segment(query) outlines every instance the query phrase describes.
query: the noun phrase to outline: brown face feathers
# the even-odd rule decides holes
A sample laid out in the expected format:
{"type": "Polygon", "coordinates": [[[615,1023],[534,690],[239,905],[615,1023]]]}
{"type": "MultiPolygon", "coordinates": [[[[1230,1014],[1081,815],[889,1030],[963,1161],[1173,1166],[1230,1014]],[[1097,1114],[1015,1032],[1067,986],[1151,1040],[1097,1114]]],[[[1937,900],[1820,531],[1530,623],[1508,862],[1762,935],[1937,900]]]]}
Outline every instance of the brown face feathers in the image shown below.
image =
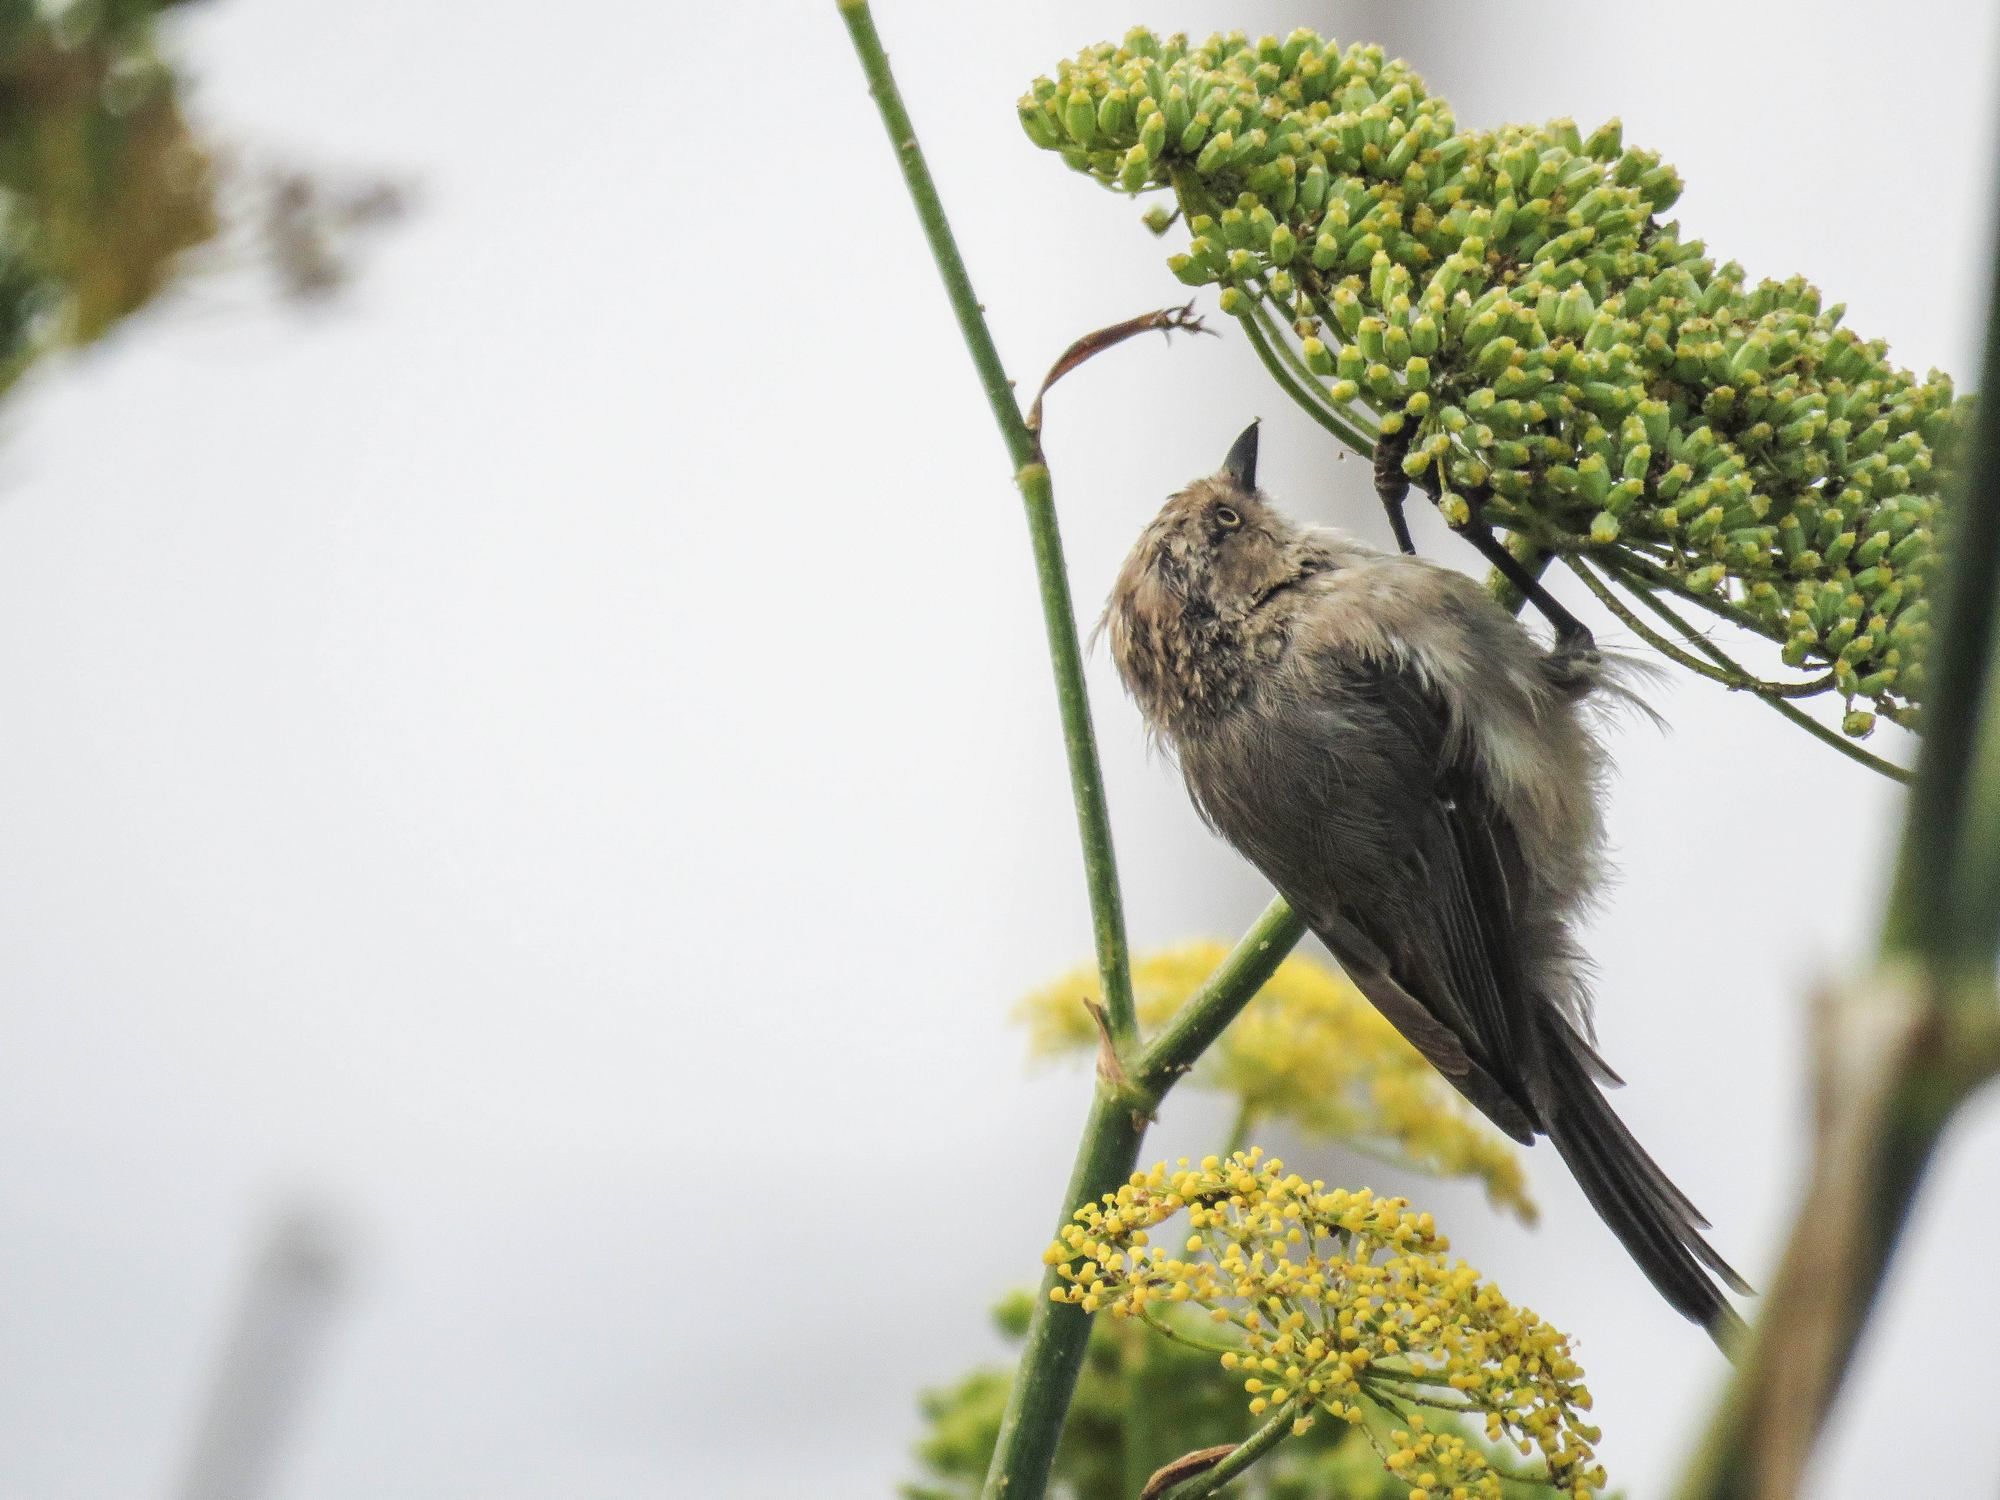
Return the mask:
{"type": "Polygon", "coordinates": [[[1198,480],[1172,498],[1144,533],[1118,575],[1105,616],[1115,663],[1150,719],[1163,729],[1188,722],[1193,715],[1218,713],[1239,699],[1246,684],[1246,670],[1261,653],[1248,623],[1253,612],[1274,593],[1320,566],[1300,543],[1301,531],[1256,495],[1223,476],[1198,480]]]}

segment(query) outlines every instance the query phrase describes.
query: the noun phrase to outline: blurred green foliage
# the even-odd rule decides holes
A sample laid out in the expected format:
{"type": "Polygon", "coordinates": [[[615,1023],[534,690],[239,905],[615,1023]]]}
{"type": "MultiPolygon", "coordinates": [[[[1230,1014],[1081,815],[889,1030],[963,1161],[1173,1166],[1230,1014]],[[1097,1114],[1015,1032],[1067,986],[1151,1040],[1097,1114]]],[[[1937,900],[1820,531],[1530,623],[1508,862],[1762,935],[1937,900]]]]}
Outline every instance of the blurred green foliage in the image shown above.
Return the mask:
{"type": "Polygon", "coordinates": [[[91,343],[155,297],[174,275],[181,254],[213,237],[218,228],[213,163],[182,112],[176,75],[158,51],[157,16],[170,6],[151,0],[101,0],[55,7],[24,0],[0,0],[0,394],[39,356],[55,348],[91,343]]]}

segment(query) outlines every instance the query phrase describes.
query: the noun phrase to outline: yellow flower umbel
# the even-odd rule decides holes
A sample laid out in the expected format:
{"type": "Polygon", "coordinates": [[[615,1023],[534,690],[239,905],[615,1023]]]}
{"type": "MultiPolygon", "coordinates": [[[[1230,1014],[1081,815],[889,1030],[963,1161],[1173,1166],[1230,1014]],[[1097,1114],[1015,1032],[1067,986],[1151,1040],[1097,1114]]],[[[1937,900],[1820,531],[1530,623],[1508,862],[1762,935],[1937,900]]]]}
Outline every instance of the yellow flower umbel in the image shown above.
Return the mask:
{"type": "Polygon", "coordinates": [[[1189,1303],[1209,1311],[1223,1368],[1242,1374],[1252,1413],[1308,1425],[1319,1411],[1364,1428],[1414,1500],[1499,1500],[1502,1474],[1487,1454],[1448,1427],[1434,1432],[1414,1406],[1483,1418],[1487,1438],[1539,1458],[1547,1483],[1576,1500],[1599,1494],[1606,1479],[1592,1452],[1599,1433],[1582,1418],[1592,1402],[1565,1336],[1507,1298],[1462,1262],[1447,1261],[1448,1241],[1406,1202],[1306,1181],[1255,1151],[1154,1167],[1076,1214],[1044,1256],[1056,1276],[1052,1299],[1141,1320],[1186,1343],[1189,1338],[1159,1317],[1167,1305],[1189,1303]],[[1188,1233],[1175,1249],[1151,1244],[1150,1232],[1184,1214],[1188,1233]]]}
{"type": "MultiPolygon", "coordinates": [[[[1516,1148],[1487,1124],[1344,977],[1307,958],[1287,959],[1198,1067],[1189,1082],[1237,1095],[1249,1122],[1283,1118],[1310,1136],[1341,1141],[1365,1153],[1389,1156],[1399,1164],[1438,1175],[1476,1177],[1484,1183],[1490,1201],[1530,1223],[1536,1215],[1516,1148]]],[[[1197,941],[1137,959],[1132,972],[1140,1025],[1151,1030],[1171,1016],[1221,962],[1227,951],[1221,944],[1197,941]]],[[[1096,1044],[1096,1034],[1082,1000],[1102,1001],[1096,972],[1080,969],[1024,999],[1020,1008],[1036,1054],[1083,1051],[1096,1044]]]]}

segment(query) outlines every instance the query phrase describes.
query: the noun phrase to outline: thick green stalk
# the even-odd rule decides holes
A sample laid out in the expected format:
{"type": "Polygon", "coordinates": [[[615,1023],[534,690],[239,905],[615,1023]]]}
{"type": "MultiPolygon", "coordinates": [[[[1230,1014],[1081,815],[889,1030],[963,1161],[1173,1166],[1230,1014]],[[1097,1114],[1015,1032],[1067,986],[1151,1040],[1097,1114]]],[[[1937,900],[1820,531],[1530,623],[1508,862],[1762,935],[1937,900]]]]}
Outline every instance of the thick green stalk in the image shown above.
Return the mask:
{"type": "Polygon", "coordinates": [[[1872,1142],[1861,1161],[1825,1156],[1817,1167],[1776,1277],[1764,1297],[1761,1315],[1677,1494],[1679,1500],[1790,1500],[1852,1358],[1944,1129],[1970,1089],[1964,1081],[1940,1076],[1935,1061],[1912,1055],[1896,1065],[1872,1142]]]}
{"type": "Polygon", "coordinates": [[[1990,919],[1981,921],[1965,909],[1965,882],[1960,879],[1966,812],[1982,800],[1971,796],[1983,724],[1988,719],[2000,600],[1993,583],[2000,574],[2000,410],[2000,253],[1993,260],[1981,396],[1971,462],[1950,520],[1950,545],[1937,618],[1936,646],[1927,665],[1924,731],[1884,933],[1884,948],[1891,954],[1940,961],[1953,967],[1991,968],[1990,919]]]}
{"type": "MultiPolygon", "coordinates": [[[[1049,1300],[1055,1281],[1053,1271],[1044,1277],[982,1494],[985,1500],[1039,1500],[1044,1494],[1089,1337],[1090,1316],[1075,1305],[1049,1300]]],[[[1072,1207],[1093,1200],[1123,1184],[1133,1171],[1148,1120],[1110,1080],[1100,1077],[1064,1199],[1064,1223],[1072,1207]]]]}
{"type": "Polygon", "coordinates": [[[896,84],[865,0],[839,0],[839,7],[888,134],[966,344],[1011,460],[1030,526],[1045,624],[1057,688],[1093,919],[1095,943],[1109,1029],[1121,1054],[1134,1049],[1137,1041],[1120,889],[1066,568],[1049,473],[1019,407],[896,84]]]}

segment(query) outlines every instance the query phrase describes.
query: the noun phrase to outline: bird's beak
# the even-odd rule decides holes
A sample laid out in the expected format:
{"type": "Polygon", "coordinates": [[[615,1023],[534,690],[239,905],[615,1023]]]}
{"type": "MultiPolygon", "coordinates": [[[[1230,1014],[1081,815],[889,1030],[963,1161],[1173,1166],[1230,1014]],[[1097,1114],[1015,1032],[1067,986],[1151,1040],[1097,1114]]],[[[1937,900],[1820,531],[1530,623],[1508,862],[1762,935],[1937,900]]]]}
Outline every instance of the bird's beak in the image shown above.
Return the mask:
{"type": "Polygon", "coordinates": [[[1256,471],[1259,442],[1259,421],[1254,419],[1232,445],[1220,472],[1244,492],[1256,490],[1256,471]]]}

